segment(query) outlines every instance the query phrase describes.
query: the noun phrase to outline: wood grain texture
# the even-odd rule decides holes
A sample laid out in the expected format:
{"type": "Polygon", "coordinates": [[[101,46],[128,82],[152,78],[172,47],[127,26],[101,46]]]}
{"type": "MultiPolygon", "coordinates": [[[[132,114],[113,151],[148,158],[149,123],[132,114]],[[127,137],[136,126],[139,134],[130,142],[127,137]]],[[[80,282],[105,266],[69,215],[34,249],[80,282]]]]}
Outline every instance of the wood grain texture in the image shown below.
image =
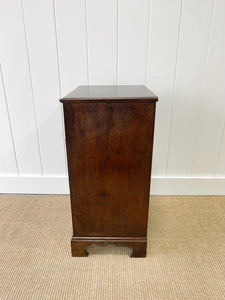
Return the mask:
{"type": "Polygon", "coordinates": [[[147,238],[138,239],[136,238],[109,238],[111,239],[105,238],[98,239],[94,238],[77,238],[73,237],[71,241],[71,248],[72,256],[76,257],[77,256],[81,257],[85,257],[89,255],[89,254],[88,250],[95,245],[99,245],[104,246],[112,243],[117,246],[126,246],[130,248],[131,249],[130,253],[130,257],[146,257],[147,243],[147,238]]]}
{"type": "MultiPolygon", "coordinates": [[[[101,244],[103,238],[108,237],[112,243],[114,237],[123,237],[131,239],[134,255],[144,256],[145,252],[141,251],[146,247],[146,240],[141,247],[134,238],[146,238],[147,232],[148,208],[149,200],[151,168],[155,113],[155,100],[150,99],[143,103],[141,97],[128,101],[125,96],[119,100],[112,100],[108,102],[97,101],[96,97],[92,98],[90,94],[89,101],[81,102],[77,99],[69,101],[62,99],[64,110],[70,189],[74,237],[99,237],[101,244]]],[[[82,247],[82,241],[75,239],[72,243],[73,254],[81,255],[90,243],[85,239],[82,247]]],[[[126,87],[128,96],[133,88],[126,87]]],[[[101,92],[105,87],[98,87],[101,92]]],[[[106,92],[105,97],[109,98],[106,92]]]]}
{"type": "Polygon", "coordinates": [[[80,86],[74,90],[66,96],[59,100],[64,103],[70,103],[68,102],[74,103],[74,101],[79,102],[89,102],[93,103],[94,101],[101,102],[107,102],[111,101],[115,102],[116,101],[121,102],[121,98],[123,101],[136,102],[144,102],[148,103],[157,101],[158,97],[150,90],[143,85],[112,85],[108,86],[106,85],[102,86],[96,85],[91,86],[80,86]]]}

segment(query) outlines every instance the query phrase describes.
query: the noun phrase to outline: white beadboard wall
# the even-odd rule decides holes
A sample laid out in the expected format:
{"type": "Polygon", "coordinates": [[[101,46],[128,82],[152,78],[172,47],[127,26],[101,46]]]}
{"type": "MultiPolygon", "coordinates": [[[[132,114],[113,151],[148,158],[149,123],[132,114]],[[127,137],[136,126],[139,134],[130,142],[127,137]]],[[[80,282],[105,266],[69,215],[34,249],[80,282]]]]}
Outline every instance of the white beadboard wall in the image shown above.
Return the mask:
{"type": "Polygon", "coordinates": [[[0,193],[45,193],[60,194],[69,193],[62,108],[58,100],[79,85],[142,84],[152,89],[159,97],[156,117],[151,194],[206,194],[225,195],[225,0],[73,0],[0,0],[0,193]]]}

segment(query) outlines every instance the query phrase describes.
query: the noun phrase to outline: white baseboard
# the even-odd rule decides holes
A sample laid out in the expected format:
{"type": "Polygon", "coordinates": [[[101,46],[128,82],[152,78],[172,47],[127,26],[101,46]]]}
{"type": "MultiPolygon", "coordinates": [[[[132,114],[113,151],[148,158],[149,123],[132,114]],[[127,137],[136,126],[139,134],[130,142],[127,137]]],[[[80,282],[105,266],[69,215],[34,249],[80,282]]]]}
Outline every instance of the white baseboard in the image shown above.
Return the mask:
{"type": "Polygon", "coordinates": [[[156,178],[152,178],[151,191],[151,195],[225,195],[225,177],[160,177],[156,178]]]}
{"type": "Polygon", "coordinates": [[[69,190],[68,177],[66,176],[16,176],[12,177],[8,176],[6,177],[0,177],[0,193],[4,193],[33,194],[69,194],[69,190]]]}
{"type": "MultiPolygon", "coordinates": [[[[151,185],[151,194],[154,195],[225,195],[225,177],[197,177],[186,177],[188,178],[181,177],[153,177],[151,185]]],[[[2,176],[0,179],[0,193],[37,194],[69,194],[68,176],[62,176],[56,177],[52,176],[31,176],[27,177],[23,176],[2,176]]]]}

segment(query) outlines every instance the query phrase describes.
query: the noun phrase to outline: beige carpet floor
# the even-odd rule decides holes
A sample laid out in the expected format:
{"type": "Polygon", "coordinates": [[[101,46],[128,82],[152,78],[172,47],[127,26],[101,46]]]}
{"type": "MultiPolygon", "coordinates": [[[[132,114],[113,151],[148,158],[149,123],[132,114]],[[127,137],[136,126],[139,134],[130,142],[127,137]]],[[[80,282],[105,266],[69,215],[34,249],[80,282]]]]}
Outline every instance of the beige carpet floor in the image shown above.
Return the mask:
{"type": "Polygon", "coordinates": [[[129,248],[110,245],[104,247],[98,246],[90,248],[88,258],[72,258],[70,252],[71,224],[69,196],[13,195],[0,195],[0,299],[128,299],[163,299],[167,300],[180,299],[225,299],[224,281],[225,277],[224,251],[225,211],[225,197],[189,197],[185,196],[173,197],[151,196],[148,235],[148,247],[147,258],[129,258],[129,248]]]}

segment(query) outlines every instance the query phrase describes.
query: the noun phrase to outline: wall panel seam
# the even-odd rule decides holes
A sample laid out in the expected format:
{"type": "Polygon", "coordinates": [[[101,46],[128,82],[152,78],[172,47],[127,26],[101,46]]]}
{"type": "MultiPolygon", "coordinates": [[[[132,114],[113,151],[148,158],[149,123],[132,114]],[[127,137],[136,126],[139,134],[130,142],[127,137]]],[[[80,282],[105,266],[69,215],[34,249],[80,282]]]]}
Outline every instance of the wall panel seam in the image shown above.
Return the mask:
{"type": "Polygon", "coordinates": [[[119,0],[117,0],[117,5],[116,20],[116,30],[117,34],[116,32],[117,37],[116,42],[117,42],[116,51],[116,84],[118,85],[119,80],[118,77],[119,73],[118,75],[118,58],[119,52],[118,54],[119,50],[119,36],[118,38],[119,32],[119,15],[118,17],[119,11],[119,7],[118,9],[119,4],[119,0]]]}
{"type": "Polygon", "coordinates": [[[207,52],[205,64],[204,73],[201,89],[200,100],[198,116],[197,127],[195,133],[195,138],[193,155],[192,160],[191,173],[191,177],[193,174],[193,169],[195,156],[196,152],[198,136],[200,121],[201,113],[203,102],[203,98],[205,87],[206,77],[208,64],[210,45],[211,45],[212,33],[213,24],[214,20],[215,8],[216,4],[216,0],[214,0],[214,4],[213,5],[211,18],[210,25],[209,37],[208,39],[207,52]]]}
{"type": "MultiPolygon", "coordinates": [[[[61,79],[60,63],[59,58],[58,40],[57,30],[56,17],[55,1],[53,0],[52,2],[53,8],[54,24],[55,36],[55,40],[56,52],[57,60],[58,78],[58,83],[60,98],[62,97],[61,79]]],[[[65,170],[67,169],[67,158],[66,154],[65,137],[65,130],[64,121],[63,108],[61,104],[60,106],[61,116],[62,130],[63,146],[64,152],[65,170]]]]}
{"type": "Polygon", "coordinates": [[[0,75],[2,83],[3,88],[4,98],[6,106],[8,120],[9,122],[10,131],[12,142],[13,149],[15,162],[16,162],[16,167],[18,176],[20,175],[19,171],[17,158],[15,146],[13,135],[13,131],[12,128],[10,115],[8,105],[6,92],[5,85],[4,81],[2,67],[0,62],[0,75]]]}
{"type": "Polygon", "coordinates": [[[88,86],[90,82],[89,67],[89,50],[88,35],[88,27],[87,12],[87,0],[85,0],[85,27],[86,43],[86,49],[87,65],[87,78],[88,86]]]}
{"type": "Polygon", "coordinates": [[[171,139],[172,129],[174,110],[174,104],[175,92],[177,76],[177,69],[179,53],[180,44],[181,30],[182,21],[183,9],[183,1],[185,0],[181,0],[180,16],[179,21],[179,31],[178,36],[176,53],[175,68],[173,84],[172,101],[172,105],[171,103],[172,108],[171,111],[171,115],[169,129],[169,138],[167,152],[166,166],[166,170],[165,175],[168,176],[168,167],[170,150],[171,144],[171,139]]]}
{"type": "Polygon", "coordinates": [[[23,21],[24,32],[26,45],[26,50],[28,66],[30,82],[32,99],[33,105],[35,126],[37,139],[38,146],[39,156],[41,171],[42,177],[43,175],[43,167],[41,154],[40,143],[38,127],[37,120],[37,115],[36,111],[35,98],[34,93],[32,76],[31,71],[30,54],[29,55],[28,41],[26,27],[24,9],[23,0],[21,0],[22,17],[23,21]]]}
{"type": "Polygon", "coordinates": [[[150,32],[150,28],[151,14],[152,8],[151,10],[152,5],[152,1],[154,0],[149,0],[148,5],[148,11],[147,28],[147,44],[146,57],[146,61],[145,78],[145,85],[147,85],[148,72],[149,66],[148,60],[149,56],[149,50],[150,36],[149,38],[150,32]]]}
{"type": "Polygon", "coordinates": [[[216,166],[215,171],[215,177],[217,177],[217,176],[219,165],[220,158],[222,157],[222,150],[223,140],[225,137],[225,120],[224,123],[223,130],[222,132],[220,144],[219,148],[219,152],[218,153],[216,166]]]}

